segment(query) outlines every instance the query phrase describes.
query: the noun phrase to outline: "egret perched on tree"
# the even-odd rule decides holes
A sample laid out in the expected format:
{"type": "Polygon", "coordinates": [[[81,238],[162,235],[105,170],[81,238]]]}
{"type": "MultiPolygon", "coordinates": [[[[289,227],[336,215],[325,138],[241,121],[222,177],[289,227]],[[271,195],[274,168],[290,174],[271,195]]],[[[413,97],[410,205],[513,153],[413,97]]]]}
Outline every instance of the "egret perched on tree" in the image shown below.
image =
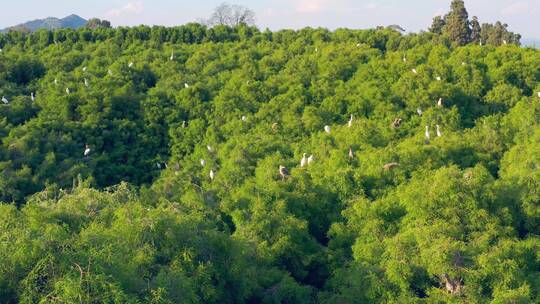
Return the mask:
{"type": "Polygon", "coordinates": [[[215,173],[212,168],[209,173],[209,176],[211,180],[213,180],[215,176],[215,173]]]}
{"type": "Polygon", "coordinates": [[[202,167],[204,167],[206,163],[207,162],[203,159],[200,159],[200,163],[202,167]]]}
{"type": "Polygon", "coordinates": [[[414,67],[411,71],[415,74],[417,74],[417,71],[414,67]]]}
{"type": "Polygon", "coordinates": [[[505,40],[503,40],[503,44],[506,45],[507,45],[507,41],[505,40]]]}
{"type": "Polygon", "coordinates": [[[307,163],[307,156],[306,158],[307,153],[303,153],[303,156],[300,162],[300,167],[304,167],[307,163]]]}
{"type": "Polygon", "coordinates": [[[442,133],[441,133],[439,125],[437,123],[436,127],[436,131],[437,137],[441,137],[442,135],[442,133]]]}
{"type": "Polygon", "coordinates": [[[313,163],[314,159],[314,157],[312,153],[307,159],[307,164],[310,165],[313,163]]]}
{"type": "Polygon", "coordinates": [[[85,77],[84,80],[84,84],[87,88],[89,85],[89,83],[87,79],[85,77]]]}
{"type": "Polygon", "coordinates": [[[464,62],[461,63],[463,67],[464,66],[467,64],[464,62]]]}
{"type": "Polygon", "coordinates": [[[186,120],[182,121],[182,128],[186,128],[186,121],[184,121],[186,120]]]}
{"type": "Polygon", "coordinates": [[[329,134],[330,134],[331,129],[330,126],[326,125],[324,127],[324,131],[329,134]]]}
{"type": "Polygon", "coordinates": [[[288,172],[287,168],[281,165],[279,167],[279,173],[282,179],[283,180],[284,180],[289,176],[289,172],[288,172]]]}
{"type": "Polygon", "coordinates": [[[440,98],[439,99],[437,102],[437,106],[442,107],[443,105],[443,100],[444,99],[440,98]]]}
{"type": "Polygon", "coordinates": [[[384,171],[385,170],[389,170],[399,166],[399,163],[395,162],[391,162],[393,163],[388,163],[383,166],[384,171]]]}
{"type": "Polygon", "coordinates": [[[171,52],[171,55],[169,59],[171,61],[175,60],[174,59],[174,52],[171,52]]]}
{"type": "Polygon", "coordinates": [[[348,155],[350,159],[353,159],[354,157],[354,153],[352,147],[349,147],[349,150],[348,155]]]}
{"type": "Polygon", "coordinates": [[[66,94],[68,94],[69,96],[70,92],[69,88],[66,88],[65,92],[66,90],[66,94]]]}
{"type": "Polygon", "coordinates": [[[213,150],[211,146],[209,145],[207,145],[207,149],[209,152],[213,152],[213,150]]]}
{"type": "Polygon", "coordinates": [[[82,69],[83,72],[86,72],[87,71],[87,67],[85,65],[82,69]]]}
{"type": "Polygon", "coordinates": [[[242,117],[241,115],[241,120],[244,122],[248,121],[247,120],[247,118],[244,114],[242,117]]]}
{"type": "Polygon", "coordinates": [[[113,72],[109,69],[108,70],[108,74],[109,76],[113,76],[113,72]]]}
{"type": "Polygon", "coordinates": [[[35,97],[33,92],[31,92],[31,100],[34,101],[35,101],[35,97]]]}
{"type": "Polygon", "coordinates": [[[184,86],[185,88],[189,88],[189,84],[188,83],[184,83],[184,86]]]}
{"type": "Polygon", "coordinates": [[[6,99],[4,95],[2,98],[2,102],[7,105],[8,103],[9,105],[9,102],[7,98],[6,99]]]}
{"type": "Polygon", "coordinates": [[[407,58],[405,57],[403,57],[402,60],[403,62],[407,62],[407,58]]]}
{"type": "Polygon", "coordinates": [[[537,93],[537,94],[540,99],[540,92],[537,93]]]}
{"type": "Polygon", "coordinates": [[[160,162],[156,162],[156,167],[159,169],[161,169],[162,166],[161,166],[160,162]]]}
{"type": "Polygon", "coordinates": [[[58,85],[58,81],[55,77],[54,82],[55,83],[53,84],[58,85]]]}
{"type": "Polygon", "coordinates": [[[91,150],[89,146],[87,144],[85,147],[84,153],[83,153],[86,158],[89,154],[90,154],[91,150]]]}
{"type": "Polygon", "coordinates": [[[349,126],[347,127],[351,127],[353,122],[353,113],[352,115],[351,113],[350,118],[347,125],[349,126]]]}
{"type": "Polygon", "coordinates": [[[439,76],[437,76],[436,79],[437,81],[441,81],[441,77],[439,76]]]}
{"type": "Polygon", "coordinates": [[[131,62],[128,64],[128,68],[131,68],[134,64],[135,63],[131,62]]]}
{"type": "Polygon", "coordinates": [[[362,44],[358,43],[357,42],[356,47],[360,47],[361,45],[362,44]]]}
{"type": "Polygon", "coordinates": [[[402,119],[401,118],[397,118],[393,121],[392,126],[393,128],[397,128],[401,125],[402,121],[402,119]]]}
{"type": "Polygon", "coordinates": [[[425,129],[425,136],[427,141],[431,140],[430,139],[430,137],[429,126],[426,126],[425,129]]]}
{"type": "Polygon", "coordinates": [[[278,127],[279,124],[276,122],[274,122],[271,127],[273,131],[277,131],[278,127]]]}
{"type": "Polygon", "coordinates": [[[416,110],[419,116],[422,116],[423,114],[423,112],[421,108],[417,108],[417,110],[416,110]]]}

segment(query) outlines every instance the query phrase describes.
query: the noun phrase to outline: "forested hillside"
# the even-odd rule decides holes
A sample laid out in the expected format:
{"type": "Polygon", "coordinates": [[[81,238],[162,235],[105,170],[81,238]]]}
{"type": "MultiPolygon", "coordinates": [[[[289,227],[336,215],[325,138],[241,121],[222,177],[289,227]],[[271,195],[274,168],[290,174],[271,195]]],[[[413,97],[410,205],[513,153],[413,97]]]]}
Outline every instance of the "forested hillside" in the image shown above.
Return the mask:
{"type": "Polygon", "coordinates": [[[0,303],[533,303],[540,301],[540,97],[540,52],[511,44],[454,46],[449,38],[433,33],[403,35],[393,30],[306,29],[271,32],[245,26],[207,28],[197,23],[178,27],[105,28],[0,34],[0,139],[0,294],[0,303]]]}

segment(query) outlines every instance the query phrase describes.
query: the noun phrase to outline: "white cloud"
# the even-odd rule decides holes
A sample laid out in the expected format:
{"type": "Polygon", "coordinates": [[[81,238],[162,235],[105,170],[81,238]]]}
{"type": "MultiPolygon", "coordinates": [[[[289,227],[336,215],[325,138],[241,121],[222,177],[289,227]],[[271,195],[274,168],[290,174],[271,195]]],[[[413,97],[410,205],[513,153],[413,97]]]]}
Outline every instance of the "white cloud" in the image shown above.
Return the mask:
{"type": "Polygon", "coordinates": [[[506,15],[518,15],[528,13],[531,11],[531,7],[529,3],[524,1],[518,1],[502,9],[501,14],[506,15]]]}
{"type": "Polygon", "coordinates": [[[107,17],[118,17],[126,15],[131,15],[135,14],[137,15],[142,13],[144,9],[143,2],[141,1],[136,1],[134,2],[130,2],[123,6],[119,8],[114,8],[108,11],[106,14],[107,17]]]}

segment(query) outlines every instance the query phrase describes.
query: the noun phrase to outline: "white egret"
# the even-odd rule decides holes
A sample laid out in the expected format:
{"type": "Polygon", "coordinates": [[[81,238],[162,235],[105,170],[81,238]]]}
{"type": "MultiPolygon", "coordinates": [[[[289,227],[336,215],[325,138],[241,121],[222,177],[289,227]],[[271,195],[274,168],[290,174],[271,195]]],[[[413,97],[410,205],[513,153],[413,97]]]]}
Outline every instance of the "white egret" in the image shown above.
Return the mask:
{"type": "Polygon", "coordinates": [[[423,112],[421,108],[417,108],[417,110],[416,110],[419,116],[422,116],[423,114],[423,112]]]}
{"type": "Polygon", "coordinates": [[[241,115],[241,120],[244,122],[248,121],[247,120],[247,118],[244,114],[242,117],[241,115]]]}
{"type": "Polygon", "coordinates": [[[314,159],[314,157],[312,153],[308,158],[307,160],[307,164],[309,165],[313,163],[314,159]]]}
{"type": "Polygon", "coordinates": [[[443,105],[443,100],[444,99],[440,98],[439,99],[437,102],[437,106],[442,107],[443,105]]]}
{"type": "Polygon", "coordinates": [[[128,68],[131,68],[134,64],[135,63],[131,62],[128,64],[128,68]]]}
{"type": "Polygon", "coordinates": [[[89,87],[89,83],[87,79],[85,77],[84,80],[84,85],[87,87],[89,87]]]}
{"type": "Polygon", "coordinates": [[[417,74],[417,71],[414,67],[411,71],[415,74],[417,74]]]}
{"type": "Polygon", "coordinates": [[[169,60],[172,61],[174,60],[174,53],[172,52],[170,57],[169,60]]]}
{"type": "Polygon", "coordinates": [[[350,118],[347,125],[349,126],[347,127],[351,127],[353,122],[353,113],[352,115],[351,113],[350,118]]]}
{"type": "Polygon", "coordinates": [[[467,64],[464,62],[461,63],[463,67],[464,66],[467,64]]]}
{"type": "Polygon", "coordinates": [[[425,136],[427,141],[431,140],[430,139],[430,137],[429,126],[426,126],[425,129],[425,136]]]}
{"type": "Polygon", "coordinates": [[[357,43],[356,46],[359,47],[362,45],[359,43],[357,43]]]}
{"type": "Polygon", "coordinates": [[[405,57],[403,57],[402,60],[403,62],[407,62],[407,58],[405,57]]]}
{"type": "Polygon", "coordinates": [[[209,173],[209,176],[211,180],[213,180],[215,176],[215,173],[212,168],[209,173]]]}
{"type": "Polygon", "coordinates": [[[441,133],[439,125],[436,125],[436,131],[437,137],[441,137],[442,135],[442,131],[441,133]]]}
{"type": "Polygon", "coordinates": [[[505,40],[503,40],[503,44],[506,45],[507,45],[507,41],[505,40]]]}
{"type": "Polygon", "coordinates": [[[35,97],[33,92],[31,92],[31,100],[34,101],[35,101],[35,97]]]}
{"type": "Polygon", "coordinates": [[[189,84],[188,83],[184,83],[184,86],[185,88],[189,88],[189,84]]]}
{"type": "Polygon", "coordinates": [[[441,81],[441,77],[439,76],[437,76],[436,79],[437,81],[441,81]]]}
{"type": "Polygon", "coordinates": [[[161,169],[161,164],[158,162],[156,162],[156,167],[159,169],[161,169]]]}
{"type": "Polygon", "coordinates": [[[182,128],[186,128],[186,121],[184,121],[186,120],[182,121],[182,128]]]}
{"type": "Polygon", "coordinates": [[[2,102],[5,104],[9,104],[9,102],[7,98],[6,99],[4,95],[2,98],[2,102]]]}
{"type": "Polygon", "coordinates": [[[58,85],[58,81],[55,77],[54,82],[55,83],[53,84],[58,85]]]}
{"type": "Polygon", "coordinates": [[[395,162],[391,162],[393,163],[388,163],[383,166],[384,171],[385,170],[389,170],[399,166],[399,163],[395,162]]]}
{"type": "Polygon", "coordinates": [[[300,167],[304,167],[307,163],[307,159],[306,155],[308,154],[304,153],[303,152],[303,156],[300,162],[300,167]]]}
{"type": "Polygon", "coordinates": [[[281,165],[279,167],[279,173],[282,179],[283,180],[284,180],[288,177],[289,173],[286,167],[285,167],[281,165]]]}
{"type": "Polygon", "coordinates": [[[108,70],[108,74],[109,76],[113,76],[113,72],[109,69],[108,70]]]}
{"type": "Polygon", "coordinates": [[[83,72],[86,72],[87,71],[87,67],[85,65],[82,69],[83,72]]]}
{"type": "Polygon", "coordinates": [[[207,145],[207,149],[209,152],[213,152],[213,150],[211,146],[209,145],[207,145]]]}
{"type": "Polygon", "coordinates": [[[91,150],[89,146],[87,144],[85,147],[84,153],[83,153],[86,158],[89,154],[90,154],[91,150]]]}
{"type": "Polygon", "coordinates": [[[331,129],[330,126],[326,125],[324,127],[324,131],[329,134],[330,134],[331,129]]]}
{"type": "Polygon", "coordinates": [[[353,159],[354,157],[354,153],[352,147],[350,147],[349,150],[348,155],[350,159],[353,159]]]}
{"type": "Polygon", "coordinates": [[[66,94],[70,94],[70,92],[69,88],[66,88],[65,90],[66,94]]]}
{"type": "Polygon", "coordinates": [[[279,124],[276,122],[274,122],[271,127],[273,131],[277,131],[278,127],[279,124]]]}
{"type": "Polygon", "coordinates": [[[537,93],[537,94],[540,99],[540,92],[537,93]]]}
{"type": "Polygon", "coordinates": [[[200,163],[202,167],[204,167],[206,163],[207,162],[203,159],[200,159],[200,163]]]}

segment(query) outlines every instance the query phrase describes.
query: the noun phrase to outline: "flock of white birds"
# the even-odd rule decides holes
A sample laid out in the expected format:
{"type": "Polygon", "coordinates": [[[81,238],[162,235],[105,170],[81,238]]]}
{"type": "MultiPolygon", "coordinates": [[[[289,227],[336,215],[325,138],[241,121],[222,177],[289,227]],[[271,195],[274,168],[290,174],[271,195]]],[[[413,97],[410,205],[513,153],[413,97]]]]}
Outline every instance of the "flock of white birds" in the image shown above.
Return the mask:
{"type": "MultiPolygon", "coordinates": [[[[303,156],[300,162],[300,167],[309,166],[314,160],[314,155],[307,157],[307,153],[303,153],[303,156]]],[[[289,172],[285,166],[279,165],[279,174],[284,181],[289,176],[289,172]]],[[[425,126],[425,133],[426,143],[429,143],[431,136],[429,126],[425,126]]],[[[386,170],[399,166],[399,163],[388,163],[382,167],[386,170]]],[[[91,150],[87,143],[83,152],[84,157],[89,157],[91,150]]],[[[210,169],[209,174],[210,181],[215,178],[216,172],[214,169],[210,169]]],[[[346,126],[351,127],[355,116],[351,114],[346,126]]],[[[328,134],[332,133],[330,125],[324,125],[324,132],[328,134]]],[[[436,126],[436,133],[437,137],[442,137],[442,133],[438,124],[436,126]]],[[[4,96],[2,96],[2,102],[5,106],[10,104],[9,100],[4,96]]],[[[348,155],[350,159],[354,158],[354,151],[350,147],[348,155]]],[[[436,104],[439,107],[443,107],[443,99],[439,98],[436,104]]],[[[416,112],[420,116],[424,115],[421,108],[417,108],[416,112]]],[[[393,127],[399,126],[401,119],[393,122],[393,127]]],[[[203,168],[206,164],[205,159],[200,159],[200,164],[203,168]]],[[[89,87],[89,81],[84,77],[84,83],[85,87],[89,87]]],[[[272,130],[276,131],[278,127],[277,123],[272,124],[272,130]]],[[[131,60],[127,65],[130,69],[135,65],[131,60]]],[[[35,97],[34,92],[31,92],[31,100],[35,102],[35,97]]],[[[67,86],[65,89],[66,94],[69,95],[71,90],[67,86]]],[[[241,121],[247,122],[247,116],[241,116],[241,121]]],[[[173,61],[174,59],[174,53],[172,53],[168,60],[173,61]]],[[[213,152],[212,146],[208,145],[207,148],[209,152],[213,152]]],[[[88,69],[85,65],[82,69],[83,73],[86,73],[88,69]]],[[[415,75],[418,74],[417,69],[413,68],[411,70],[415,75]]],[[[442,81],[441,76],[436,76],[436,81],[442,81]]],[[[107,74],[111,76],[114,75],[109,68],[107,74]]],[[[187,83],[183,83],[186,89],[191,86],[187,83]]],[[[162,167],[161,163],[157,163],[157,166],[160,170],[162,167]]],[[[402,61],[407,63],[407,58],[403,56],[402,61]]],[[[58,86],[58,81],[55,77],[54,84],[58,86]]],[[[184,120],[182,127],[186,127],[186,123],[184,120]]],[[[466,63],[462,61],[462,65],[466,65],[466,63]]],[[[540,91],[537,94],[540,99],[540,91]]]]}

